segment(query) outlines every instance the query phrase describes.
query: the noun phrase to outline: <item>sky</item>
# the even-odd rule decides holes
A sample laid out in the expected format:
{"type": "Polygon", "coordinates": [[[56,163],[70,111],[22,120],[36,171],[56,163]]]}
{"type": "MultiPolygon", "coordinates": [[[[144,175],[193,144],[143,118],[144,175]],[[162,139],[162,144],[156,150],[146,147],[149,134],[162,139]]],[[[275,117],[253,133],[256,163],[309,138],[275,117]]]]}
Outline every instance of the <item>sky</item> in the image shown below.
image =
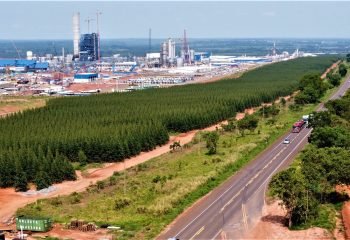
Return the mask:
{"type": "Polygon", "coordinates": [[[96,13],[98,9],[103,13],[99,16],[101,39],[124,38],[148,38],[148,30],[152,27],[152,38],[166,38],[170,37],[177,38],[181,37],[185,28],[189,38],[350,38],[350,2],[343,1],[337,2],[316,1],[306,2],[294,1],[290,2],[284,1],[254,1],[243,2],[235,1],[227,1],[215,2],[194,0],[196,1],[152,1],[107,1],[103,2],[91,1],[38,1],[34,2],[26,1],[0,1],[1,12],[0,17],[0,39],[72,39],[72,18],[73,12],[80,12],[81,33],[87,32],[87,18],[95,19],[90,23],[90,29],[96,30],[96,13]]]}

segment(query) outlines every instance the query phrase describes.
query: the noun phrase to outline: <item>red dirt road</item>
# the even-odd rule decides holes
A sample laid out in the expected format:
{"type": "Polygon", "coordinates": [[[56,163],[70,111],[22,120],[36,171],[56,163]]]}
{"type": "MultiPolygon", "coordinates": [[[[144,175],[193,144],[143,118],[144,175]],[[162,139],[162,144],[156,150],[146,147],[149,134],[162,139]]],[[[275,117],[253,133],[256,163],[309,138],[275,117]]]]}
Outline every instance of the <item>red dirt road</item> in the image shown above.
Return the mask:
{"type": "Polygon", "coordinates": [[[333,69],[337,67],[338,65],[338,63],[339,65],[341,61],[339,60],[326,70],[326,72],[322,74],[321,78],[323,79],[326,78],[327,74],[328,73],[333,69]]]}
{"type": "MultiPolygon", "coordinates": [[[[183,145],[190,142],[198,131],[202,130],[207,131],[213,131],[218,128],[223,124],[227,123],[227,121],[222,122],[203,129],[190,131],[186,133],[181,133],[175,137],[171,137],[168,143],[153,150],[148,152],[143,152],[136,156],[125,160],[125,162],[111,163],[105,164],[104,167],[97,169],[90,169],[87,176],[83,177],[79,171],[76,172],[78,177],[77,181],[67,181],[54,185],[57,189],[51,193],[29,196],[25,196],[21,193],[15,192],[13,188],[0,189],[0,227],[6,226],[4,223],[14,215],[17,209],[34,202],[39,199],[54,197],[61,195],[67,195],[76,192],[82,192],[90,185],[112,176],[115,171],[122,171],[126,168],[134,166],[166,153],[170,151],[170,145],[177,141],[178,141],[183,145]]],[[[237,113],[236,118],[238,120],[242,119],[245,115],[254,113],[259,107],[256,108],[246,109],[244,113],[237,113]]],[[[291,97],[288,96],[284,98],[287,100],[291,97]]]]}
{"type": "MultiPolygon", "coordinates": [[[[12,217],[18,208],[22,207],[39,199],[53,197],[61,195],[67,195],[73,192],[82,192],[90,185],[98,181],[103,180],[113,175],[114,171],[121,171],[125,168],[129,168],[136,165],[163,154],[169,152],[170,148],[170,145],[176,141],[180,141],[182,145],[190,142],[199,130],[193,130],[187,133],[183,133],[175,137],[172,137],[168,143],[149,152],[144,152],[132,158],[126,160],[125,162],[113,163],[106,164],[103,168],[91,171],[86,177],[82,177],[81,173],[77,172],[78,179],[75,181],[66,181],[62,183],[53,185],[58,189],[50,193],[31,196],[25,196],[21,193],[15,192],[13,188],[0,189],[0,227],[5,225],[3,223],[12,217]]],[[[220,127],[220,123],[202,130],[211,131],[216,130],[216,127],[220,127]]]]}

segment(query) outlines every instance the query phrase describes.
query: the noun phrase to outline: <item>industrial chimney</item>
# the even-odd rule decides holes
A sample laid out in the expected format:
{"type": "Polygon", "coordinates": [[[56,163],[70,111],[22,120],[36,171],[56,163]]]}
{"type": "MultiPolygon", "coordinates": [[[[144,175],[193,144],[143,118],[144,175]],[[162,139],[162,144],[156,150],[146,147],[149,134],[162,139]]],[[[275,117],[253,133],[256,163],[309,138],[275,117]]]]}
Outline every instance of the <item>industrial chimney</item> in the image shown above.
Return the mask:
{"type": "Polygon", "coordinates": [[[79,56],[79,48],[80,30],[80,14],[81,13],[77,12],[73,14],[73,22],[72,20],[73,26],[73,49],[74,49],[73,53],[74,57],[78,58],[79,56]]]}

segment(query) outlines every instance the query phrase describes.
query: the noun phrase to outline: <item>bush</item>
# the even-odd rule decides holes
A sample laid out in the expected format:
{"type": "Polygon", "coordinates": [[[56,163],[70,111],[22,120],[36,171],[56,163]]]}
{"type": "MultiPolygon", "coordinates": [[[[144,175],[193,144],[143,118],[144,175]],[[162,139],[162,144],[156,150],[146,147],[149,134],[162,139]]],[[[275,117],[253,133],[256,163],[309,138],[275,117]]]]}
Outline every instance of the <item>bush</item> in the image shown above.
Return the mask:
{"type": "Polygon", "coordinates": [[[50,198],[49,202],[51,205],[56,207],[60,205],[62,205],[62,200],[60,198],[56,197],[51,199],[50,198]]]}
{"type": "Polygon", "coordinates": [[[347,69],[345,65],[344,64],[340,64],[339,67],[339,73],[343,78],[347,73],[347,69]]]}
{"type": "Polygon", "coordinates": [[[69,198],[69,202],[72,204],[76,204],[81,202],[82,196],[80,193],[74,192],[71,194],[70,194],[69,198]]]}
{"type": "Polygon", "coordinates": [[[208,154],[211,155],[216,153],[217,151],[217,145],[219,138],[219,133],[218,135],[217,131],[212,131],[214,132],[209,132],[206,137],[206,146],[208,150],[208,154]]]}
{"type": "Polygon", "coordinates": [[[105,188],[105,182],[103,181],[97,181],[96,186],[97,184],[97,189],[100,190],[105,188]]]}
{"type": "Polygon", "coordinates": [[[118,198],[115,200],[114,209],[116,210],[120,210],[128,206],[129,204],[130,206],[131,200],[128,198],[118,198]]]}

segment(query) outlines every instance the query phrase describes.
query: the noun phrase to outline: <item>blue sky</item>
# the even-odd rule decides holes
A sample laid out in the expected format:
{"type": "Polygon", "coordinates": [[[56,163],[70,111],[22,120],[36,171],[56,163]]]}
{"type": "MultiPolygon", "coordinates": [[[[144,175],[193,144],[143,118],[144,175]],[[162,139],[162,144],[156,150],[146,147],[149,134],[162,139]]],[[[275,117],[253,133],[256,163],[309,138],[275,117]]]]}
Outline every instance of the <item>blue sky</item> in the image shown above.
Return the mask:
{"type": "MultiPolygon", "coordinates": [[[[0,39],[72,39],[72,27],[71,20],[73,12],[79,11],[81,16],[81,27],[82,33],[87,31],[87,24],[84,19],[95,18],[95,13],[97,9],[101,11],[100,22],[101,38],[148,38],[148,28],[152,28],[152,38],[181,37],[185,27],[190,38],[321,38],[350,38],[350,2],[343,1],[339,2],[314,1],[308,2],[289,2],[285,1],[279,2],[250,1],[246,2],[230,1],[215,2],[205,1],[185,1],[181,2],[161,1],[152,2],[146,1],[133,1],[129,2],[109,1],[102,2],[90,1],[78,1],[74,2],[66,1],[51,1],[25,2],[15,1],[9,2],[0,0],[1,18],[0,39]]],[[[95,22],[91,22],[91,28],[96,29],[95,22]]]]}

